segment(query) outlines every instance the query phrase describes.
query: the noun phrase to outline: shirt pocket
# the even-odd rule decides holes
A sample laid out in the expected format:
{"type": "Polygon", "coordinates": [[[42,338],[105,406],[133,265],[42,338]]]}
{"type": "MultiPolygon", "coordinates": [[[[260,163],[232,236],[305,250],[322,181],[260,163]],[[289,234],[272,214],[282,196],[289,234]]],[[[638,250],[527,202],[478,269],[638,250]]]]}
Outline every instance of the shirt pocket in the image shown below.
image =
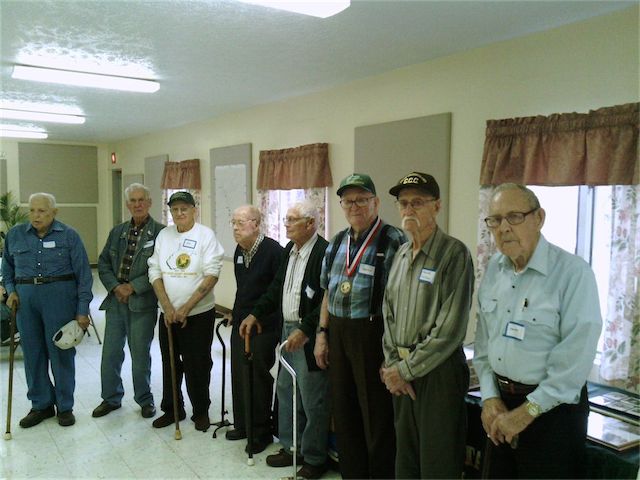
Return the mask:
{"type": "Polygon", "coordinates": [[[47,268],[47,274],[56,275],[63,273],[68,273],[71,267],[70,254],[70,246],[65,240],[55,240],[55,248],[42,248],[43,259],[47,268]]]}
{"type": "Polygon", "coordinates": [[[480,310],[484,319],[487,330],[490,335],[495,333],[495,330],[499,328],[498,320],[497,316],[498,308],[498,303],[497,299],[480,299],[480,310]]]}
{"type": "Polygon", "coordinates": [[[554,345],[558,341],[559,337],[560,319],[559,315],[556,311],[549,309],[526,309],[519,320],[525,325],[527,343],[534,348],[546,348],[550,345],[554,345]]]}
{"type": "Polygon", "coordinates": [[[17,277],[24,273],[24,269],[32,270],[35,266],[35,260],[32,252],[26,243],[18,242],[9,248],[10,255],[13,257],[17,277]]]}

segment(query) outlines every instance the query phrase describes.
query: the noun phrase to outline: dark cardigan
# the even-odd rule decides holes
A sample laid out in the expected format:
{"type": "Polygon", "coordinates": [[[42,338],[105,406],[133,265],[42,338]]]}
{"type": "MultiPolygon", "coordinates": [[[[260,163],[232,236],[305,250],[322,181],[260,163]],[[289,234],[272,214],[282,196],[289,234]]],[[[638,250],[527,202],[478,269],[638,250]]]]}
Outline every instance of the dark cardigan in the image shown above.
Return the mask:
{"type": "MultiPolygon", "coordinates": [[[[299,311],[301,322],[298,326],[310,340],[304,346],[308,366],[310,370],[318,370],[313,353],[316,331],[318,324],[321,305],[324,293],[320,286],[320,276],[323,260],[328,243],[323,237],[319,236],[310,254],[301,285],[301,297],[299,311]],[[313,291],[311,298],[307,295],[313,291]]],[[[293,242],[289,242],[285,249],[284,255],[277,274],[266,293],[261,296],[251,313],[260,321],[268,315],[277,311],[282,319],[282,302],[283,288],[290,252],[293,247],[293,242]]]]}

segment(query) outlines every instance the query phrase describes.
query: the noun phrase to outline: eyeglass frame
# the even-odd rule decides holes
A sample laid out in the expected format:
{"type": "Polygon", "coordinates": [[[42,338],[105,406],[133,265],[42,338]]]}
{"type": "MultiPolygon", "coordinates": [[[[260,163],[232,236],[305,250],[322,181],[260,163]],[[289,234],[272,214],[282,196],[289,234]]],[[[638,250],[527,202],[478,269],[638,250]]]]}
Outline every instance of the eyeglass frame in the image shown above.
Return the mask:
{"type": "Polygon", "coordinates": [[[341,206],[344,210],[350,210],[354,205],[360,208],[366,207],[371,199],[376,198],[375,194],[374,196],[364,197],[359,197],[354,200],[347,200],[341,198],[339,202],[341,206]],[[349,203],[346,207],[344,203],[349,203]]]}
{"type": "Polygon", "coordinates": [[[428,203],[436,201],[440,199],[435,198],[431,198],[427,199],[418,198],[410,201],[406,201],[406,203],[403,207],[401,200],[396,199],[394,202],[399,210],[406,210],[409,206],[415,211],[419,210],[425,207],[428,203]],[[418,200],[420,201],[421,205],[419,206],[414,205],[414,202],[418,200]]]}
{"type": "Polygon", "coordinates": [[[497,228],[501,225],[503,220],[506,220],[508,224],[514,226],[522,224],[526,219],[528,215],[540,209],[540,207],[536,207],[526,212],[508,212],[504,217],[497,215],[485,217],[484,221],[488,228],[497,228]],[[514,216],[514,214],[516,219],[521,218],[521,220],[513,221],[515,219],[509,220],[509,216],[514,216]],[[489,224],[494,220],[498,222],[493,226],[489,224]]]}
{"type": "Polygon", "coordinates": [[[237,226],[242,227],[248,222],[250,221],[254,221],[257,222],[257,219],[253,218],[249,218],[251,219],[241,220],[243,219],[238,220],[232,219],[229,221],[229,223],[232,228],[237,225],[237,226]]]}
{"type": "Polygon", "coordinates": [[[309,217],[300,217],[294,218],[282,217],[283,224],[286,226],[287,225],[292,225],[297,223],[301,221],[302,220],[307,220],[311,218],[309,217]]]}

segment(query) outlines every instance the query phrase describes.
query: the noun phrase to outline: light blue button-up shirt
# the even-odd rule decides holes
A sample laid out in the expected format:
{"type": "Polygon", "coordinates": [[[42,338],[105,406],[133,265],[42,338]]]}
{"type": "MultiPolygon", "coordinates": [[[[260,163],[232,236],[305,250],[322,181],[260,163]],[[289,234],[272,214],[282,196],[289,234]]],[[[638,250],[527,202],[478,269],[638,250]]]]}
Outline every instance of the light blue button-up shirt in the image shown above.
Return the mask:
{"type": "Polygon", "coordinates": [[[76,315],[88,316],[89,312],[89,304],[93,297],[91,290],[93,281],[90,266],[85,248],[79,235],[75,230],[58,221],[54,220],[45,236],[40,238],[33,226],[29,223],[21,224],[14,227],[7,233],[4,249],[2,266],[3,282],[8,294],[15,292],[15,278],[60,276],[74,273],[77,289],[77,298],[76,315]]]}
{"type": "Polygon", "coordinates": [[[593,271],[585,261],[550,243],[541,235],[533,255],[522,272],[516,273],[509,258],[500,253],[495,254],[490,260],[479,290],[479,319],[475,342],[474,365],[479,378],[483,400],[500,396],[494,372],[517,382],[539,386],[526,397],[541,406],[543,413],[562,403],[573,404],[578,402],[581,390],[592,367],[602,326],[597,287],[593,271]]]}

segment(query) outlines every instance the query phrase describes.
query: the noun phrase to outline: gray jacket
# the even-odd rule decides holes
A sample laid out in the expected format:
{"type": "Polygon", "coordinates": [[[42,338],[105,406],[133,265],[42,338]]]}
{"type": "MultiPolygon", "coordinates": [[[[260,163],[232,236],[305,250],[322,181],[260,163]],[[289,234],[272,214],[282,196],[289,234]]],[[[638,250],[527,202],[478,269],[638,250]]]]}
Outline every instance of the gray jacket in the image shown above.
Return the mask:
{"type": "MultiPolygon", "coordinates": [[[[130,272],[129,280],[135,291],[129,298],[128,306],[130,311],[135,312],[149,311],[157,308],[157,298],[149,281],[147,260],[153,254],[157,235],[165,226],[152,218],[150,218],[143,230],[135,252],[130,272]]],[[[127,250],[130,220],[114,227],[111,231],[104,248],[98,259],[98,272],[100,280],[108,292],[107,296],[100,306],[99,310],[107,310],[118,301],[112,291],[119,283],[117,278],[122,259],[127,250]]]]}

